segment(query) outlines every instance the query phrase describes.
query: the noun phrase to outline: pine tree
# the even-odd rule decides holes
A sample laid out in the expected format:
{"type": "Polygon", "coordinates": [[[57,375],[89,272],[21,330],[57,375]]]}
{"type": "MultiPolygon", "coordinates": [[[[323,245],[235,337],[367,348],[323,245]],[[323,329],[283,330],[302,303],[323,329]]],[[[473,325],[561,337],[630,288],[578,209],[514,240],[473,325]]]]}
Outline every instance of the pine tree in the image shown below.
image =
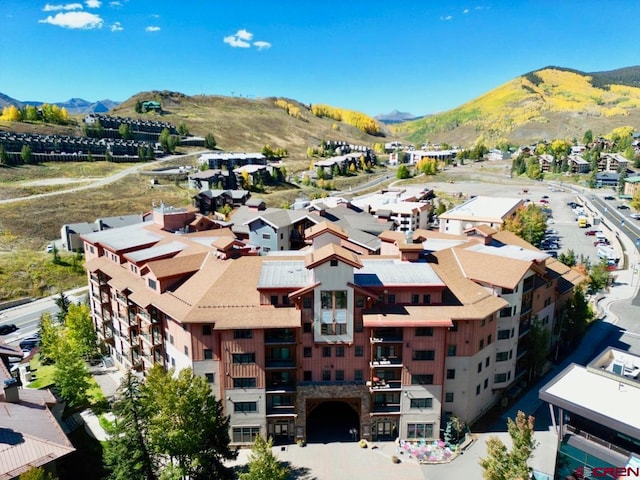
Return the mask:
{"type": "Polygon", "coordinates": [[[132,373],[128,372],[117,393],[117,399],[113,406],[113,412],[116,418],[114,430],[107,443],[104,452],[105,467],[110,471],[109,480],[154,480],[158,478],[158,468],[149,443],[147,432],[149,414],[143,407],[142,386],[139,380],[132,373]]]}

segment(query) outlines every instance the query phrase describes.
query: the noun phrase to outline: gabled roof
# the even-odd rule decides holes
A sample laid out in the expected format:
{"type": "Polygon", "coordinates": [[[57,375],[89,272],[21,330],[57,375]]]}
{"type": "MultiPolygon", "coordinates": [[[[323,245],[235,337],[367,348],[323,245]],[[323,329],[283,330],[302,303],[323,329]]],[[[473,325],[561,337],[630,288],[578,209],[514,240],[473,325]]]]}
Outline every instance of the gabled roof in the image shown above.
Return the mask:
{"type": "Polygon", "coordinates": [[[522,260],[506,257],[500,257],[463,248],[453,248],[452,252],[465,277],[480,283],[498,286],[505,288],[514,289],[519,283],[530,269],[532,265],[531,261],[522,260]]]}
{"type": "Polygon", "coordinates": [[[208,255],[208,253],[203,252],[189,255],[178,255],[174,257],[166,259],[154,261],[147,263],[145,267],[158,279],[185,275],[186,274],[195,272],[199,270],[204,260],[208,255]]]}
{"type": "Polygon", "coordinates": [[[334,244],[328,244],[307,254],[305,258],[305,266],[309,269],[313,268],[332,259],[337,259],[356,268],[362,268],[362,263],[357,255],[341,246],[334,244]]]}
{"type": "Polygon", "coordinates": [[[342,239],[347,240],[348,236],[346,232],[339,226],[334,223],[326,221],[323,221],[309,228],[305,232],[305,237],[308,241],[324,233],[328,232],[342,239]]]}

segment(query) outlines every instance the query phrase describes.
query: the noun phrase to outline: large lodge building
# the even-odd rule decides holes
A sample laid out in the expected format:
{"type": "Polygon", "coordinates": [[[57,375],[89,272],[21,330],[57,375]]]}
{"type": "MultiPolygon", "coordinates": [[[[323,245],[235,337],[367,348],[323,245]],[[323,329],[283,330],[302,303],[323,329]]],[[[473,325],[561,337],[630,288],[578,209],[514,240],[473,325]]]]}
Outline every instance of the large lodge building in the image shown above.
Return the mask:
{"type": "Polygon", "coordinates": [[[257,434],[267,435],[282,443],[313,438],[333,426],[335,438],[344,438],[355,427],[359,436],[370,440],[440,438],[442,425],[451,414],[470,423],[530,376],[529,328],[535,316],[545,328],[552,328],[580,275],[510,233],[476,225],[463,235],[450,235],[437,232],[386,232],[380,235],[382,255],[360,255],[350,250],[345,232],[333,223],[323,221],[305,231],[306,248],[258,255],[257,248],[235,237],[229,228],[216,229],[210,220],[189,209],[160,207],[153,210],[154,221],[83,235],[95,327],[119,367],[144,372],[156,364],[177,370],[188,367],[208,380],[214,395],[222,401],[230,418],[232,443],[249,444],[257,434]]]}

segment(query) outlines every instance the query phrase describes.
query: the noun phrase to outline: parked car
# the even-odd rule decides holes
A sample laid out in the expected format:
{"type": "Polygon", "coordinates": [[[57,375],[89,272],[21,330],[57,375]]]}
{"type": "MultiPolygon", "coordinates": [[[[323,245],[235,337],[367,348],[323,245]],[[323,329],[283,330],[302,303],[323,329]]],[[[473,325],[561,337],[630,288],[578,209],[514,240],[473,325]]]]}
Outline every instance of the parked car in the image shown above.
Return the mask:
{"type": "Polygon", "coordinates": [[[35,335],[26,338],[21,341],[19,345],[22,350],[25,351],[29,351],[39,345],[40,341],[40,337],[35,335]]]}
{"type": "Polygon", "coordinates": [[[543,198],[540,201],[540,203],[547,204],[549,203],[547,199],[543,198]]]}
{"type": "Polygon", "coordinates": [[[620,210],[626,210],[630,209],[630,207],[626,205],[622,204],[624,205],[618,205],[616,208],[620,210]]]}
{"type": "Polygon", "coordinates": [[[0,325],[0,335],[6,335],[14,332],[19,328],[14,324],[6,324],[4,325],[0,325]]]}
{"type": "Polygon", "coordinates": [[[585,235],[588,236],[595,236],[596,234],[596,230],[587,230],[589,231],[585,231],[585,235]]]}
{"type": "Polygon", "coordinates": [[[548,199],[550,197],[548,195],[544,195],[540,198],[544,199],[548,199]]]}
{"type": "Polygon", "coordinates": [[[606,196],[604,196],[604,200],[613,200],[615,199],[614,196],[608,195],[606,196]]]}
{"type": "Polygon", "coordinates": [[[47,245],[45,249],[46,253],[50,253],[53,252],[54,246],[54,245],[55,244],[51,243],[47,245]]]}
{"type": "Polygon", "coordinates": [[[629,217],[633,219],[637,219],[636,220],[640,219],[640,214],[633,213],[635,214],[630,214],[629,217]]]}

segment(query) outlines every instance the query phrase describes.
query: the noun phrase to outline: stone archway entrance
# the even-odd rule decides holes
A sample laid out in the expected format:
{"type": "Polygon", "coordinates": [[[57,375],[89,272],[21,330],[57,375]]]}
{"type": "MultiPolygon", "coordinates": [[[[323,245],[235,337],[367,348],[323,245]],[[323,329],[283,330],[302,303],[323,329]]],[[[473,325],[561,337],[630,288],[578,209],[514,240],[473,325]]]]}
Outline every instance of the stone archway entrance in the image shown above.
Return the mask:
{"type": "Polygon", "coordinates": [[[356,399],[334,400],[312,399],[308,399],[306,407],[307,415],[306,423],[307,435],[307,442],[312,443],[319,443],[355,441],[360,438],[360,398],[356,399]]]}

